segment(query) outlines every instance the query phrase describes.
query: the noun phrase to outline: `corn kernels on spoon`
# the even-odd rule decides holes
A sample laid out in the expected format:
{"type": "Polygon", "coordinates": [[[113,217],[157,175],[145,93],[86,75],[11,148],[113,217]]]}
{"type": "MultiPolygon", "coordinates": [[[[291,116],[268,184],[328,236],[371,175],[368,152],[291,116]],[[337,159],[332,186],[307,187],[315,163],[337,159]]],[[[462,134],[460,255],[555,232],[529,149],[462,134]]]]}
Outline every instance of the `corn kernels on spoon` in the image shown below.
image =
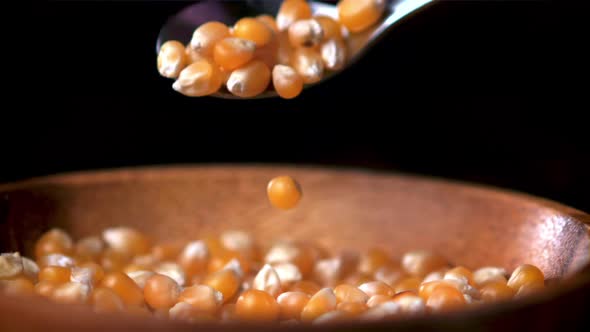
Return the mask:
{"type": "MultiPolygon", "coordinates": [[[[338,20],[346,27],[343,40],[346,48],[346,60],[339,64],[335,62],[339,61],[333,53],[333,48],[326,47],[328,57],[333,56],[334,64],[324,58],[322,73],[318,76],[312,69],[308,75],[303,67],[309,64],[306,52],[318,47],[311,40],[309,45],[302,45],[301,52],[295,51],[298,57],[303,57],[304,61],[298,63],[291,57],[289,63],[282,62],[279,56],[276,64],[284,64],[295,68],[303,78],[306,87],[318,84],[329,79],[356,62],[388,32],[398,22],[435,0],[357,0],[354,5],[361,2],[372,2],[382,7],[382,13],[376,23],[366,26],[361,23],[356,22],[354,17],[344,25],[344,18],[339,16],[339,10],[337,5],[313,1],[307,1],[311,10],[313,17],[323,16],[338,20]]],[[[279,11],[281,5],[280,1],[247,0],[235,1],[223,1],[205,0],[189,6],[169,18],[162,28],[157,39],[156,50],[159,54],[161,47],[166,41],[176,40],[185,45],[190,45],[191,38],[196,28],[208,22],[215,21],[223,23],[231,27],[243,17],[259,17],[263,15],[271,15],[275,17],[279,11]]],[[[230,92],[232,79],[228,72],[223,87],[211,95],[220,98],[232,99],[255,98],[271,98],[279,95],[272,87],[272,82],[268,84],[269,88],[254,95],[250,94],[240,94],[235,91],[230,92]]],[[[282,33],[287,34],[288,25],[296,22],[286,22],[277,17],[277,24],[282,33]]],[[[278,82],[274,81],[275,87],[278,82]]],[[[178,90],[177,86],[173,87],[178,90]]]]}

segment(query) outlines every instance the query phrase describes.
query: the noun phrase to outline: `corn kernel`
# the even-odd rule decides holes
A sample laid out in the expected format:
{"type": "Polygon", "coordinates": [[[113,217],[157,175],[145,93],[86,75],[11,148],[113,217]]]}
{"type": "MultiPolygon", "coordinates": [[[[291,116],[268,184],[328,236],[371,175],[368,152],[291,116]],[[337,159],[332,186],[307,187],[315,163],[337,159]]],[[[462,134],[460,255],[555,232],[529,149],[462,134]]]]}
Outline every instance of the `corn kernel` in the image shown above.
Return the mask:
{"type": "Polygon", "coordinates": [[[90,293],[90,286],[79,283],[73,282],[66,282],[56,287],[52,292],[50,296],[56,302],[72,304],[77,304],[86,303],[89,297],[90,293]]]}
{"type": "Polygon", "coordinates": [[[253,281],[252,287],[253,289],[265,291],[274,297],[278,296],[281,292],[281,283],[278,275],[271,265],[265,264],[260,270],[256,276],[253,281]]]}
{"type": "Polygon", "coordinates": [[[4,253],[0,255],[0,280],[5,279],[9,279],[14,278],[18,276],[23,273],[24,268],[21,256],[17,253],[4,253]]]}
{"type": "Polygon", "coordinates": [[[209,258],[209,250],[205,242],[201,241],[194,241],[187,244],[182,251],[178,259],[179,264],[183,269],[187,277],[191,278],[206,271],[209,258]]]}
{"type": "Polygon", "coordinates": [[[323,288],[310,298],[310,299],[303,309],[301,313],[301,320],[309,322],[326,313],[335,310],[337,305],[337,299],[332,289],[328,288],[323,288]]]}
{"type": "Polygon", "coordinates": [[[269,43],[273,37],[273,32],[271,28],[265,23],[258,19],[246,17],[239,20],[235,24],[232,32],[233,36],[244,39],[249,40],[255,43],[256,47],[263,47],[269,43]]]}
{"type": "Polygon", "coordinates": [[[67,233],[60,229],[52,229],[41,236],[37,241],[35,247],[35,254],[36,258],[40,258],[46,255],[60,253],[58,254],[70,255],[73,249],[73,242],[71,238],[67,233]]]}
{"type": "Polygon", "coordinates": [[[406,314],[419,314],[425,312],[426,308],[426,304],[424,300],[411,291],[407,291],[396,294],[391,300],[399,305],[401,311],[406,314]]]}
{"type": "Polygon", "coordinates": [[[389,319],[399,314],[401,310],[399,304],[389,301],[391,302],[386,302],[375,306],[370,308],[359,316],[359,319],[365,321],[372,321],[389,319]]]}
{"type": "Polygon", "coordinates": [[[477,287],[482,287],[491,282],[502,282],[506,283],[507,281],[506,276],[507,274],[505,269],[497,267],[484,267],[478,269],[474,271],[473,275],[473,279],[477,287]]]}
{"type": "Polygon", "coordinates": [[[180,286],[170,277],[160,274],[155,274],[147,279],[143,291],[145,302],[153,309],[170,309],[176,303],[180,293],[180,286]]]}
{"type": "Polygon", "coordinates": [[[85,260],[98,260],[101,254],[104,249],[104,243],[100,237],[96,236],[88,236],[77,241],[74,252],[79,257],[85,260]]]}
{"type": "Polygon", "coordinates": [[[454,279],[455,280],[461,280],[475,287],[475,283],[473,277],[473,273],[469,270],[464,267],[460,266],[451,269],[446,272],[444,276],[444,279],[450,280],[454,279]]]}
{"type": "Polygon", "coordinates": [[[300,319],[302,310],[306,305],[311,297],[312,296],[304,292],[296,291],[292,291],[290,292],[286,292],[281,294],[277,297],[277,301],[280,307],[280,317],[282,320],[295,319],[300,319]]]}
{"type": "Polygon", "coordinates": [[[298,20],[311,18],[312,14],[311,8],[308,3],[304,0],[285,0],[281,5],[278,12],[276,20],[277,25],[280,31],[284,31],[288,29],[291,24],[298,20]]]}
{"type": "Polygon", "coordinates": [[[486,285],[481,288],[481,298],[484,302],[488,302],[503,301],[511,299],[515,295],[515,291],[512,288],[508,287],[505,281],[498,281],[496,282],[490,282],[486,283],[486,285]]]}
{"type": "Polygon", "coordinates": [[[275,90],[279,96],[285,99],[291,99],[296,97],[302,92],[303,88],[303,79],[292,67],[284,65],[279,65],[274,66],[272,73],[273,85],[275,90]]]}
{"type": "Polygon", "coordinates": [[[305,293],[309,295],[313,295],[317,293],[317,292],[322,289],[320,285],[312,281],[308,280],[304,280],[297,282],[291,287],[290,291],[294,292],[296,291],[305,293]]]}
{"type": "Polygon", "coordinates": [[[53,292],[60,284],[52,281],[42,280],[35,285],[34,290],[36,294],[46,297],[50,297],[53,292]]]}
{"type": "Polygon", "coordinates": [[[397,293],[405,291],[413,291],[417,293],[419,289],[421,283],[421,279],[417,277],[408,277],[400,280],[393,286],[394,292],[397,293]]]}
{"type": "Polygon", "coordinates": [[[453,287],[444,285],[440,285],[434,289],[426,301],[426,305],[430,310],[435,311],[442,311],[453,310],[465,306],[466,301],[463,295],[460,291],[453,287]]]}
{"type": "Polygon", "coordinates": [[[96,312],[120,312],[124,310],[125,306],[121,298],[115,293],[111,290],[107,288],[100,287],[93,290],[90,297],[90,302],[96,312]]]}
{"type": "Polygon", "coordinates": [[[370,296],[377,295],[393,296],[395,293],[394,289],[385,283],[380,281],[375,281],[371,282],[365,283],[357,287],[361,290],[370,297],[370,296]]]}
{"type": "Polygon", "coordinates": [[[536,267],[532,265],[527,264],[523,264],[515,269],[511,275],[508,281],[507,285],[511,288],[517,291],[523,286],[537,285],[542,286],[544,285],[544,276],[542,271],[536,267]]]}
{"type": "Polygon", "coordinates": [[[105,230],[103,233],[103,239],[108,246],[118,252],[128,255],[139,255],[148,253],[150,249],[150,242],[146,236],[134,229],[127,227],[114,227],[105,230]]]}
{"type": "Polygon", "coordinates": [[[371,308],[382,304],[387,302],[391,302],[393,297],[385,295],[378,294],[372,296],[368,299],[366,303],[369,308],[371,308]]]}
{"type": "Polygon", "coordinates": [[[47,281],[54,282],[59,284],[66,283],[70,281],[71,272],[69,268],[57,266],[49,266],[41,269],[38,277],[40,281],[47,281]]]}
{"type": "Polygon", "coordinates": [[[121,272],[112,272],[105,275],[101,282],[101,287],[109,288],[119,296],[127,306],[139,306],[143,305],[144,301],[144,297],[142,289],[128,276],[121,272]]]}
{"type": "Polygon", "coordinates": [[[190,304],[201,312],[209,313],[210,314],[214,314],[220,309],[223,302],[223,294],[211,287],[206,285],[197,285],[185,288],[181,293],[178,299],[179,302],[185,302],[190,304]]]}
{"type": "Polygon", "coordinates": [[[209,95],[217,92],[221,87],[223,78],[219,69],[218,66],[211,61],[206,59],[202,59],[191,64],[184,69],[180,74],[177,80],[172,84],[173,89],[187,96],[196,97],[209,95]]]}
{"type": "Polygon", "coordinates": [[[323,29],[320,23],[314,19],[298,20],[289,26],[288,32],[289,40],[292,46],[296,48],[299,47],[314,47],[320,44],[324,38],[324,34],[323,29]]]}
{"type": "Polygon", "coordinates": [[[337,305],[337,310],[342,311],[348,313],[348,316],[351,317],[359,315],[366,311],[369,307],[366,303],[356,302],[342,302],[337,305]]]}
{"type": "Polygon", "coordinates": [[[185,286],[187,278],[182,268],[178,264],[171,262],[161,262],[154,270],[154,272],[167,276],[171,278],[180,286],[185,286]]]}
{"type": "Polygon", "coordinates": [[[171,40],[166,42],[161,46],[157,59],[157,68],[159,73],[163,76],[169,78],[177,78],[181,71],[187,64],[187,58],[186,58],[184,45],[178,41],[171,40]]]}
{"type": "Polygon", "coordinates": [[[344,302],[355,302],[366,303],[369,298],[369,296],[357,287],[350,285],[344,284],[340,284],[342,285],[337,286],[334,290],[335,295],[339,303],[344,302]]]}
{"type": "Polygon", "coordinates": [[[404,277],[404,273],[397,267],[390,265],[379,267],[374,274],[375,279],[383,282],[390,286],[393,286],[404,277]]]}
{"type": "Polygon", "coordinates": [[[139,287],[139,288],[143,290],[148,279],[152,277],[155,273],[151,271],[142,270],[138,270],[136,271],[126,272],[126,273],[139,287]]]}
{"type": "Polygon", "coordinates": [[[239,288],[240,284],[240,279],[236,272],[230,269],[222,269],[208,276],[203,282],[203,284],[207,285],[222,293],[224,302],[228,302],[237,292],[239,288]]]}
{"type": "Polygon", "coordinates": [[[386,252],[379,248],[372,248],[362,255],[360,261],[359,267],[359,271],[364,274],[370,275],[374,275],[377,270],[383,267],[393,265],[393,262],[389,255],[386,252]]]}
{"type": "Polygon", "coordinates": [[[278,303],[273,297],[264,291],[256,290],[248,290],[240,295],[236,303],[236,315],[242,320],[265,321],[274,321],[278,320],[281,311],[278,303]]]}
{"type": "Polygon", "coordinates": [[[430,252],[426,251],[413,251],[405,254],[402,258],[402,266],[407,273],[413,276],[424,276],[431,272],[442,268],[447,266],[447,261],[442,257],[430,252]]]}
{"type": "Polygon", "coordinates": [[[233,70],[245,65],[253,59],[256,48],[255,43],[249,40],[233,37],[229,37],[220,41],[215,45],[214,52],[214,62],[226,70],[233,70]]]}
{"type": "Polygon", "coordinates": [[[183,245],[178,242],[170,242],[168,243],[163,243],[154,245],[151,249],[151,256],[154,260],[158,262],[169,261],[173,261],[177,259],[183,249],[183,245]]]}
{"type": "Polygon", "coordinates": [[[192,38],[190,44],[191,48],[197,53],[203,56],[213,56],[213,52],[215,44],[225,38],[230,37],[230,31],[228,27],[224,24],[216,21],[212,21],[199,26],[193,33],[192,38]]]}
{"type": "Polygon", "coordinates": [[[300,48],[294,51],[292,63],[294,69],[302,76],[304,83],[309,84],[318,82],[322,79],[325,69],[324,65],[323,60],[319,52],[313,49],[307,48],[300,48]]]}
{"type": "Polygon", "coordinates": [[[266,90],[271,80],[271,74],[270,69],[261,61],[255,60],[240,68],[233,71],[227,82],[227,89],[234,95],[245,98],[252,97],[260,94],[266,90]]]}
{"type": "Polygon", "coordinates": [[[302,194],[300,185],[290,176],[279,176],[272,179],[267,186],[267,196],[272,205],[278,208],[287,210],[295,207],[301,198],[302,194]]]}
{"type": "Polygon", "coordinates": [[[346,45],[342,41],[335,39],[330,39],[322,44],[320,49],[320,53],[322,58],[324,62],[325,68],[334,71],[342,69],[345,66],[347,58],[347,52],[346,45]]]}
{"type": "Polygon", "coordinates": [[[339,20],[349,31],[357,33],[363,31],[376,23],[380,19],[384,12],[386,2],[383,0],[341,0],[338,4],[338,8],[339,20]]]}

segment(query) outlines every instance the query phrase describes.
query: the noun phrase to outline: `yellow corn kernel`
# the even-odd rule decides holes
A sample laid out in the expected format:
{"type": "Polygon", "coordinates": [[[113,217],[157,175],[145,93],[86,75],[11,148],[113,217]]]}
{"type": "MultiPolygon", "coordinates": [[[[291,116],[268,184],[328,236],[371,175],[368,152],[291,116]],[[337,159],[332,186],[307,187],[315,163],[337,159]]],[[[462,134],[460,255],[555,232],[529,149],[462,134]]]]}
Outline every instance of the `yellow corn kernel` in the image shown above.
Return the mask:
{"type": "Polygon", "coordinates": [[[314,19],[298,20],[289,26],[288,32],[289,40],[293,47],[313,47],[319,45],[322,41],[324,37],[323,29],[319,22],[314,19]]]}
{"type": "Polygon", "coordinates": [[[155,274],[147,279],[143,291],[145,302],[153,309],[169,309],[176,303],[180,293],[180,287],[176,281],[170,277],[160,274],[155,274]]]}
{"type": "Polygon", "coordinates": [[[536,267],[532,265],[528,264],[523,264],[516,268],[511,275],[508,281],[507,285],[511,288],[517,291],[523,286],[537,285],[542,286],[544,285],[544,275],[542,271],[536,267]]]}
{"type": "Polygon", "coordinates": [[[302,194],[300,185],[290,176],[280,176],[272,179],[267,186],[267,196],[272,205],[278,208],[287,210],[295,207],[301,198],[302,194]]]}
{"type": "Polygon", "coordinates": [[[350,31],[356,33],[360,32],[372,26],[380,19],[384,12],[386,3],[386,0],[341,0],[338,4],[339,21],[350,31]]]}
{"type": "Polygon", "coordinates": [[[222,84],[222,76],[218,66],[209,60],[203,59],[193,63],[185,68],[173,85],[173,89],[187,96],[196,97],[209,95],[217,92],[220,88],[222,84]]]}
{"type": "Polygon", "coordinates": [[[424,276],[431,272],[442,268],[448,265],[447,261],[442,257],[436,254],[426,251],[419,250],[406,253],[402,258],[401,264],[405,272],[413,276],[424,276]]]}
{"type": "Polygon", "coordinates": [[[328,288],[323,288],[310,298],[310,299],[303,309],[301,313],[301,320],[309,322],[326,313],[335,310],[337,305],[337,299],[332,289],[328,288]]]}
{"type": "Polygon", "coordinates": [[[347,58],[347,52],[346,45],[342,41],[335,39],[330,39],[322,44],[320,48],[320,53],[322,58],[324,62],[325,68],[331,70],[340,70],[345,66],[347,58]]]}
{"type": "Polygon", "coordinates": [[[250,321],[274,321],[278,320],[281,310],[279,305],[273,296],[263,291],[252,289],[254,290],[249,290],[241,294],[236,302],[236,314],[241,320],[250,321]]]}
{"type": "Polygon", "coordinates": [[[245,65],[253,59],[255,53],[256,47],[255,43],[249,40],[233,37],[228,37],[218,42],[215,46],[213,56],[215,63],[227,70],[233,70],[245,65]]]}
{"type": "Polygon", "coordinates": [[[274,88],[278,95],[285,99],[291,99],[296,97],[302,92],[303,88],[303,79],[292,67],[284,65],[276,65],[273,69],[272,74],[273,84],[274,88]]]}
{"type": "Polygon", "coordinates": [[[282,320],[295,319],[300,319],[302,310],[306,305],[311,297],[312,296],[304,292],[296,291],[292,291],[283,293],[278,296],[277,301],[280,307],[280,317],[282,320]]]}
{"type": "Polygon", "coordinates": [[[495,282],[489,282],[481,288],[481,297],[482,301],[487,302],[504,301],[513,298],[516,292],[511,288],[507,286],[506,282],[500,281],[495,282]]]}
{"type": "Polygon", "coordinates": [[[263,47],[271,42],[274,33],[270,27],[265,23],[259,19],[246,17],[239,20],[235,24],[232,32],[233,36],[244,39],[249,40],[255,43],[256,47],[263,47]]]}
{"type": "Polygon", "coordinates": [[[185,302],[190,304],[202,312],[205,312],[210,314],[214,314],[219,311],[223,302],[223,294],[211,287],[206,285],[197,285],[185,288],[181,293],[178,299],[179,302],[185,302]]]}
{"type": "Polygon", "coordinates": [[[215,44],[225,38],[230,36],[230,30],[226,25],[220,22],[212,21],[199,26],[194,32],[191,39],[190,46],[195,52],[203,56],[212,57],[215,44]]]}
{"type": "Polygon", "coordinates": [[[222,293],[224,302],[228,302],[236,293],[240,286],[240,279],[236,272],[230,269],[222,269],[208,276],[203,282],[203,284],[209,286],[218,291],[222,293]]]}
{"type": "Polygon", "coordinates": [[[245,98],[252,97],[260,94],[266,90],[271,80],[271,74],[270,69],[261,61],[255,60],[246,65],[233,71],[230,76],[227,82],[227,89],[234,95],[245,98]]]}
{"type": "Polygon", "coordinates": [[[122,299],[124,303],[128,306],[139,306],[143,305],[144,301],[144,297],[142,289],[128,276],[121,272],[112,272],[105,275],[101,282],[101,287],[109,288],[122,299]]]}
{"type": "Polygon", "coordinates": [[[365,303],[370,297],[360,289],[354,286],[345,284],[340,284],[342,285],[337,286],[334,290],[335,295],[339,303],[344,302],[356,302],[365,303]]]}
{"type": "Polygon", "coordinates": [[[125,306],[122,300],[116,293],[109,289],[104,287],[100,287],[93,290],[90,297],[90,302],[96,312],[120,312],[124,310],[125,306]]]}
{"type": "Polygon", "coordinates": [[[284,31],[288,29],[291,24],[298,20],[311,18],[312,14],[311,8],[308,3],[304,0],[285,0],[281,5],[278,12],[276,19],[277,26],[280,31],[284,31]]]}
{"type": "MultiPolygon", "coordinates": [[[[125,227],[114,227],[106,229],[103,233],[103,239],[108,246],[118,252],[131,256],[145,254],[149,252],[151,244],[148,238],[143,234],[133,228],[125,227]]],[[[181,53],[184,54],[184,48],[181,53]]]]}
{"type": "Polygon", "coordinates": [[[71,271],[69,268],[58,266],[49,266],[41,269],[38,277],[40,281],[48,281],[60,284],[70,282],[71,271]]]}
{"type": "Polygon", "coordinates": [[[42,235],[37,241],[35,245],[35,255],[37,259],[50,254],[59,254],[68,255],[72,253],[73,249],[73,242],[71,238],[67,233],[60,229],[55,228],[50,230],[42,235]]]}
{"type": "Polygon", "coordinates": [[[426,305],[430,310],[435,311],[442,311],[453,310],[465,306],[466,302],[464,295],[460,291],[453,287],[444,285],[440,285],[434,289],[426,301],[426,305]]]}
{"type": "Polygon", "coordinates": [[[163,76],[169,78],[176,78],[184,68],[187,64],[184,45],[178,41],[167,41],[162,45],[158,54],[157,61],[157,68],[159,73],[163,76]]]}
{"type": "Polygon", "coordinates": [[[366,295],[371,296],[378,295],[393,296],[395,293],[394,289],[385,283],[381,281],[371,281],[373,282],[368,282],[361,285],[358,288],[363,291],[366,295]]]}
{"type": "Polygon", "coordinates": [[[342,302],[337,305],[337,310],[346,312],[349,316],[353,317],[359,315],[364,312],[369,308],[367,304],[359,302],[342,302]]]}
{"type": "Polygon", "coordinates": [[[318,82],[322,79],[325,69],[324,65],[323,60],[319,52],[313,49],[307,48],[300,48],[294,51],[292,63],[294,69],[302,76],[304,83],[309,84],[318,82]]]}

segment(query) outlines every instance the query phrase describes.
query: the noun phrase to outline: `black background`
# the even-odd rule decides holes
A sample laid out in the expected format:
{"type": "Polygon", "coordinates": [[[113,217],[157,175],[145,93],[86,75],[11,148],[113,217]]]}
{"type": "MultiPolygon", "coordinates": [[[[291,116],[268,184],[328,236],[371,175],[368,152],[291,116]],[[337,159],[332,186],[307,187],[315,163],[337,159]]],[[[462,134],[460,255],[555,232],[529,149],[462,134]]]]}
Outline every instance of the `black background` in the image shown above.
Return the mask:
{"type": "Polygon", "coordinates": [[[442,1],[397,27],[361,62],[327,84],[306,91],[296,100],[229,101],[210,98],[186,98],[171,90],[171,81],[158,76],[155,66],[155,39],[166,18],[189,3],[176,1],[50,1],[35,6],[26,21],[36,24],[33,33],[22,39],[31,48],[10,51],[24,53],[27,65],[12,78],[22,95],[17,104],[4,106],[6,116],[2,132],[5,149],[0,171],[0,182],[65,171],[150,164],[224,162],[264,162],[334,164],[398,170],[491,184],[511,188],[558,200],[590,212],[590,153],[587,123],[582,115],[590,109],[585,99],[589,87],[583,72],[587,59],[584,54],[583,10],[546,1],[442,1]]]}

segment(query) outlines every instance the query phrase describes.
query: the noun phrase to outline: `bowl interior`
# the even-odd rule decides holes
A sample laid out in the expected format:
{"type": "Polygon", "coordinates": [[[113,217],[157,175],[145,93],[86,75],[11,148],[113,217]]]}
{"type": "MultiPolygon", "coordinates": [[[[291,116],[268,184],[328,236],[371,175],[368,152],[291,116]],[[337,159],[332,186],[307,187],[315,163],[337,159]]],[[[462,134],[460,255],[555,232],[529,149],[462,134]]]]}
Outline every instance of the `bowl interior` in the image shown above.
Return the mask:
{"type": "Polygon", "coordinates": [[[531,263],[541,268],[548,278],[559,278],[578,271],[588,263],[590,243],[587,214],[554,203],[519,194],[417,177],[358,171],[275,167],[222,167],[154,168],[83,173],[46,178],[0,188],[0,251],[18,250],[29,256],[36,237],[51,227],[60,227],[70,232],[75,238],[94,234],[109,226],[128,225],[138,228],[158,240],[191,239],[229,229],[249,230],[261,241],[286,238],[311,240],[331,249],[382,247],[397,256],[411,249],[426,249],[440,252],[457,264],[472,268],[488,265],[502,266],[510,270],[522,263],[531,263]],[[266,184],[272,177],[284,174],[293,175],[301,184],[304,196],[298,207],[291,211],[281,211],[271,207],[266,198],[266,184]]]}

